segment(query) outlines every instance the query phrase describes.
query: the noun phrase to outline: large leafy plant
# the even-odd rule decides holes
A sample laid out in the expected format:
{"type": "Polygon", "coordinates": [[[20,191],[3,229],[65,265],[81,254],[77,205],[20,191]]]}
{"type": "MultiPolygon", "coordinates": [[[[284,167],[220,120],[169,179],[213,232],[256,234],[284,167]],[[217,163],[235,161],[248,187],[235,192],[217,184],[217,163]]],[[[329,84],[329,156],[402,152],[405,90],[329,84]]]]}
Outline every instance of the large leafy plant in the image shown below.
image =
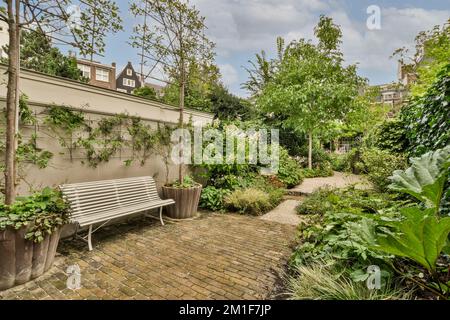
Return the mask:
{"type": "Polygon", "coordinates": [[[425,204],[429,208],[439,209],[444,193],[444,186],[449,177],[450,159],[450,146],[445,147],[447,148],[428,153],[419,158],[414,158],[410,159],[412,166],[405,171],[399,170],[395,172],[391,178],[392,182],[390,188],[397,191],[409,194],[425,204]]]}
{"type": "Polygon", "coordinates": [[[23,227],[28,227],[26,238],[37,243],[42,242],[46,236],[50,235],[56,230],[68,222],[69,218],[69,206],[63,199],[59,191],[49,188],[45,188],[40,192],[36,193],[31,196],[18,198],[16,202],[10,206],[6,206],[0,203],[0,231],[4,230],[8,228],[12,228],[17,230],[23,227]]]}
{"type": "Polygon", "coordinates": [[[436,263],[442,251],[447,243],[448,234],[450,233],[450,218],[439,219],[434,213],[432,209],[421,210],[419,207],[401,208],[402,220],[387,222],[383,225],[392,227],[394,233],[379,236],[377,240],[378,244],[378,248],[382,251],[398,256],[408,258],[415,261],[424,267],[432,274],[436,272],[436,263]]]}
{"type": "Polygon", "coordinates": [[[440,203],[443,195],[445,183],[448,178],[450,157],[450,148],[448,147],[437,151],[428,153],[420,158],[411,159],[412,166],[405,171],[396,171],[392,179],[393,183],[390,187],[395,190],[409,194],[421,201],[426,208],[416,206],[400,209],[401,219],[383,222],[382,226],[388,229],[377,236],[377,245],[373,247],[380,251],[413,260],[427,270],[434,282],[430,285],[417,280],[417,283],[433,291],[442,298],[447,298],[450,293],[450,282],[442,281],[438,268],[438,262],[442,253],[448,246],[448,237],[450,233],[450,217],[443,218],[439,214],[440,203]]]}

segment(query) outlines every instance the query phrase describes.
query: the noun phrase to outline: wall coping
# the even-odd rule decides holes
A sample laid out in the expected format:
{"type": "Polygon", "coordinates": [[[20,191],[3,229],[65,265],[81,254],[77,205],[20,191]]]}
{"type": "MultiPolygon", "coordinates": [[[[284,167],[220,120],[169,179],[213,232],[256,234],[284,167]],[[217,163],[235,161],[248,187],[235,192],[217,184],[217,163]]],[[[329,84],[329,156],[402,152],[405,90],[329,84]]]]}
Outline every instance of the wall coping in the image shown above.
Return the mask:
{"type": "MultiPolygon", "coordinates": [[[[94,86],[86,83],[78,82],[78,81],[61,77],[48,75],[46,74],[26,69],[21,69],[20,74],[20,78],[35,81],[56,85],[76,90],[94,93],[119,99],[126,101],[130,101],[138,103],[144,106],[145,105],[179,112],[180,108],[175,106],[135,96],[114,90],[94,86]]],[[[188,108],[185,108],[185,114],[198,116],[213,119],[214,115],[210,113],[200,111],[188,108]]],[[[0,63],[0,72],[5,73],[7,72],[7,66],[0,63]]],[[[6,97],[0,97],[1,101],[7,98],[6,97]]]]}

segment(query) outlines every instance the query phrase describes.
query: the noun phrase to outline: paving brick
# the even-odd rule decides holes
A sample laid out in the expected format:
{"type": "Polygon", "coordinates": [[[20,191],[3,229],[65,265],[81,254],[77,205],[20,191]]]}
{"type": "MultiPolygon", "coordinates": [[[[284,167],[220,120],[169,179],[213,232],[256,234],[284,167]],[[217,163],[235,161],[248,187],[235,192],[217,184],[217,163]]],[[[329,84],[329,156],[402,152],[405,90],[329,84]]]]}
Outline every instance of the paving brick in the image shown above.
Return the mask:
{"type": "Polygon", "coordinates": [[[139,219],[100,230],[95,236],[95,251],[89,252],[84,244],[77,241],[63,241],[58,250],[60,254],[54,267],[48,275],[24,285],[0,293],[0,300],[49,299],[87,300],[144,299],[268,299],[292,251],[290,245],[295,239],[295,227],[262,220],[257,218],[235,215],[213,215],[202,215],[200,219],[170,224],[162,227],[147,219],[139,219]],[[78,290],[67,289],[67,276],[65,272],[68,266],[76,264],[80,265],[82,276],[82,288],[78,290]]]}

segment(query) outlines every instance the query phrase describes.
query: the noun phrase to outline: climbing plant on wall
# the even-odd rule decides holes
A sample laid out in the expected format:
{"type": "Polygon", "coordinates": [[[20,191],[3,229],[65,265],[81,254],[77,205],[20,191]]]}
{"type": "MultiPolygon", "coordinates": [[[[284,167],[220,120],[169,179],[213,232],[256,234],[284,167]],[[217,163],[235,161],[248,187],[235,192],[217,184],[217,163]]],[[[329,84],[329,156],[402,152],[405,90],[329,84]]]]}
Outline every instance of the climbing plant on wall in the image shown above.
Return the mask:
{"type": "MultiPolygon", "coordinates": [[[[36,130],[26,139],[22,134],[18,133],[18,144],[16,153],[17,173],[18,179],[25,180],[26,170],[26,165],[29,164],[37,166],[40,169],[48,168],[50,160],[53,158],[53,154],[49,151],[38,147],[36,130]]],[[[28,98],[25,94],[21,94],[19,102],[19,124],[21,127],[28,126],[37,126],[37,120],[35,115],[28,105],[28,98]]],[[[5,153],[5,145],[4,141],[0,141],[0,154],[5,153]]],[[[5,170],[3,161],[0,165],[0,171],[5,170]]],[[[2,122],[4,118],[2,114],[2,122]]],[[[3,132],[1,132],[1,136],[3,136],[3,132]]],[[[0,127],[4,129],[4,126],[0,127]]]]}
{"type": "Polygon", "coordinates": [[[48,110],[48,114],[44,121],[44,123],[52,133],[54,133],[62,147],[66,148],[69,152],[70,160],[73,161],[73,151],[77,148],[78,144],[74,136],[75,132],[88,128],[86,121],[82,112],[80,111],[74,111],[67,108],[55,105],[52,105],[48,110]]]}
{"type": "Polygon", "coordinates": [[[58,136],[61,146],[67,148],[73,161],[72,153],[74,149],[81,148],[84,150],[85,158],[82,162],[94,168],[103,163],[109,162],[111,158],[117,155],[122,149],[126,148],[131,149],[131,157],[123,162],[128,166],[138,160],[142,167],[153,153],[163,154],[164,159],[166,154],[163,149],[170,145],[170,134],[167,138],[167,133],[171,130],[162,130],[159,125],[157,130],[153,129],[139,118],[125,114],[120,114],[109,117],[105,117],[100,120],[95,127],[85,119],[81,111],[74,111],[64,106],[51,106],[44,122],[48,125],[49,129],[58,136]]]}

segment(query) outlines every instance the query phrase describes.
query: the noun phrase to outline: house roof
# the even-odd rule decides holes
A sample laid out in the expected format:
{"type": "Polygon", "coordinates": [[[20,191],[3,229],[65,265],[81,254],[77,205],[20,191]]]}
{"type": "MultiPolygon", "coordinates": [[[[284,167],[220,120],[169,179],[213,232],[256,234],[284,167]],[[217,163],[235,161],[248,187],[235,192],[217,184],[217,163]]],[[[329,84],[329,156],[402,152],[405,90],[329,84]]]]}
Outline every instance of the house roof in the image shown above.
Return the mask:
{"type": "Polygon", "coordinates": [[[96,66],[107,69],[115,69],[116,67],[114,63],[111,65],[103,64],[97,61],[92,61],[85,59],[77,59],[77,63],[79,64],[90,65],[96,66]]]}
{"type": "Polygon", "coordinates": [[[125,70],[130,69],[132,69],[134,73],[135,72],[136,72],[131,62],[128,62],[127,64],[117,76],[117,78],[121,77],[125,71],[125,70]]]}

